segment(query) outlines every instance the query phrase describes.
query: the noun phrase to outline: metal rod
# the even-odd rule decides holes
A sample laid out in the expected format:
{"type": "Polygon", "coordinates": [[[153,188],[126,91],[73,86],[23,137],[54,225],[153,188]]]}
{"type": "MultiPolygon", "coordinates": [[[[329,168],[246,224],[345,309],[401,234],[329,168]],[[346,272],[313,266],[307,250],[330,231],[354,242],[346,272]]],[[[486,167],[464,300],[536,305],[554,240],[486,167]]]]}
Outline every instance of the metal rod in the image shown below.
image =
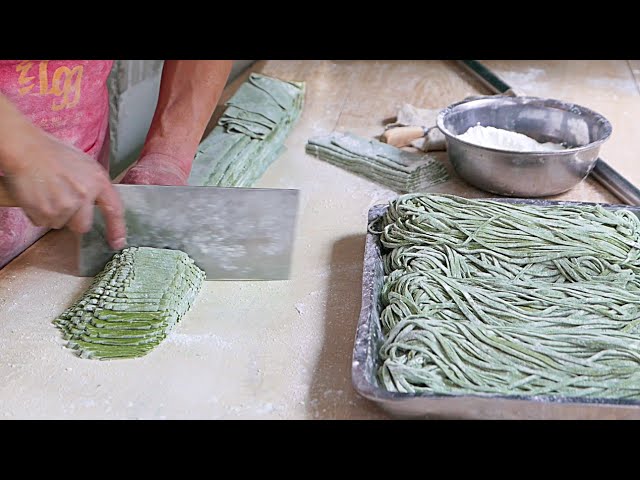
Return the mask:
{"type": "MultiPolygon", "coordinates": [[[[615,170],[602,159],[598,158],[590,175],[604,187],[608,191],[625,203],[631,205],[640,205],[640,190],[619,173],[615,170]]],[[[512,88],[489,69],[476,60],[457,60],[458,63],[482,82],[492,93],[503,94],[510,94],[514,95],[512,88]]]]}
{"type": "Polygon", "coordinates": [[[640,190],[603,160],[599,157],[590,175],[610,192],[622,201],[630,205],[640,205],[640,190]]]}
{"type": "Polygon", "coordinates": [[[512,93],[512,88],[490,70],[479,62],[475,60],[458,60],[458,63],[475,76],[488,89],[493,93],[498,94],[507,94],[512,93]]]}

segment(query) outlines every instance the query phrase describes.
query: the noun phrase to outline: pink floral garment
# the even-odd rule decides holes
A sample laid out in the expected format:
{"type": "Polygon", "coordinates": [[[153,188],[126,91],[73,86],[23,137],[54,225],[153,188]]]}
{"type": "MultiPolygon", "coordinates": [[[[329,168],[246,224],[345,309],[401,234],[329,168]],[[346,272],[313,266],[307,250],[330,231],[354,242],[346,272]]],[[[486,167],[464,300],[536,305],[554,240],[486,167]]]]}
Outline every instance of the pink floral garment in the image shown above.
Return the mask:
{"type": "MultiPolygon", "coordinates": [[[[108,168],[108,136],[109,102],[106,82],[114,60],[0,60],[0,92],[36,125],[61,140],[82,150],[108,168]]],[[[20,208],[0,208],[0,269],[38,239],[47,230],[33,226],[20,208]]]]}

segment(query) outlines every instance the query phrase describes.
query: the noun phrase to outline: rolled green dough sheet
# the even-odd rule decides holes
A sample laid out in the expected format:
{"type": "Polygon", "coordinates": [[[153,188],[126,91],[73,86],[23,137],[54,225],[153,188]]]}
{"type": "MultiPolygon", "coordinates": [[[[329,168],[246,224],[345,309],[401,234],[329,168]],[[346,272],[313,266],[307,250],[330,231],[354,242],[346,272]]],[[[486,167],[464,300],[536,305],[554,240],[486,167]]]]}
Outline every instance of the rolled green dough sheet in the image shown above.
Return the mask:
{"type": "Polygon", "coordinates": [[[251,187],[264,173],[269,166],[284,150],[283,143],[302,111],[304,100],[305,84],[301,82],[289,82],[253,73],[226,104],[227,108],[214,129],[200,145],[194,161],[188,185],[226,186],[231,187],[251,187]]]}
{"type": "Polygon", "coordinates": [[[448,180],[448,175],[445,167],[430,155],[407,152],[376,140],[361,137],[348,133],[335,132],[329,135],[310,139],[305,148],[306,152],[336,166],[340,167],[388,187],[399,192],[418,192],[448,180]]]}
{"type": "Polygon", "coordinates": [[[54,322],[62,331],[69,347],[82,358],[105,359],[139,357],[145,355],[160,343],[188,311],[193,303],[205,278],[204,272],[198,268],[187,254],[181,251],[146,247],[130,247],[115,255],[77,302],[58,317],[54,322]]]}

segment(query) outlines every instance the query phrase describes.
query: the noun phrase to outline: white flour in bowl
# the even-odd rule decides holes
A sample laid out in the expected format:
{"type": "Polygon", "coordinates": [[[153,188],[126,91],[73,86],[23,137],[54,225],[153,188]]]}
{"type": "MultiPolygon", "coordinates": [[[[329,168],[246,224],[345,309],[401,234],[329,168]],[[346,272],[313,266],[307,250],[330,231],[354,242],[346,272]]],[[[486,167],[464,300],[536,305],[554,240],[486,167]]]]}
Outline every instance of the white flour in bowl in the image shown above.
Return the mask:
{"type": "Polygon", "coordinates": [[[503,150],[530,152],[535,151],[557,151],[566,149],[563,145],[550,142],[544,143],[540,143],[524,134],[488,126],[477,125],[470,128],[464,133],[456,137],[460,139],[479,146],[503,150]]]}

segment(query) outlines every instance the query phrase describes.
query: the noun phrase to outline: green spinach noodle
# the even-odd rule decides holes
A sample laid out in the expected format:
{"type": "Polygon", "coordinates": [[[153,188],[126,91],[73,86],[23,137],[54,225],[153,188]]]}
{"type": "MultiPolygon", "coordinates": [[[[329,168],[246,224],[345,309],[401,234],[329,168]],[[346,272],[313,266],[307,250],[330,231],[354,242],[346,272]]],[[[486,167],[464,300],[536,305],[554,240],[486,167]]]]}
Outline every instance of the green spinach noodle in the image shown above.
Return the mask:
{"type": "Polygon", "coordinates": [[[608,210],[599,205],[536,206],[457,197],[450,195],[406,194],[391,202],[382,217],[368,227],[370,232],[378,234],[382,246],[385,278],[381,293],[383,342],[379,350],[380,366],[378,373],[382,386],[391,391],[407,393],[554,396],[640,400],[640,219],[628,210],[608,210]]]}
{"type": "Polygon", "coordinates": [[[163,341],[191,307],[204,282],[205,274],[186,253],[176,250],[142,247],[129,247],[114,255],[80,298],[55,320],[55,324],[61,329],[69,347],[80,357],[103,360],[119,358],[132,358],[146,355],[163,341]]]}

